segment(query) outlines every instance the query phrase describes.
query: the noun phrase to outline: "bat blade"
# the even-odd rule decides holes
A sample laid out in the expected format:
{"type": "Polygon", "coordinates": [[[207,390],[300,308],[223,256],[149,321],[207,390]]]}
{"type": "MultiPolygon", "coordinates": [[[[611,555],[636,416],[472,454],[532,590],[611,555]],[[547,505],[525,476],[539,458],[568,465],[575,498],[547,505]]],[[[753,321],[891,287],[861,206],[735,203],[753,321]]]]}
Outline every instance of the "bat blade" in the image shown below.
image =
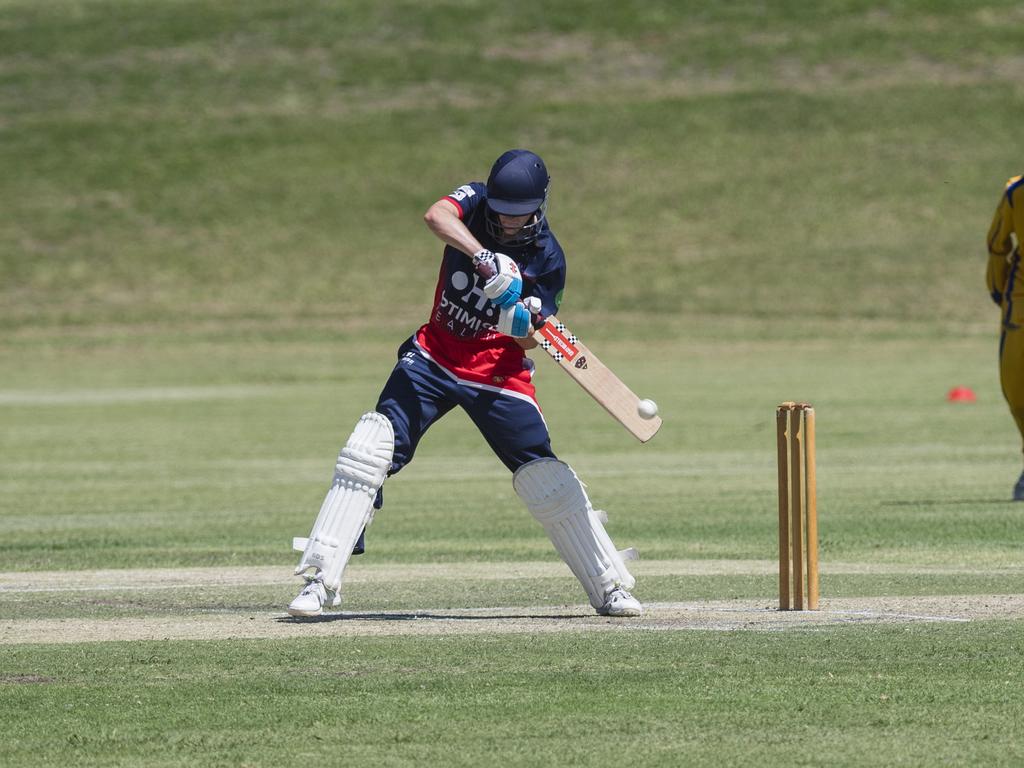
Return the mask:
{"type": "Polygon", "coordinates": [[[551,316],[534,332],[533,337],[538,343],[559,365],[570,376],[614,418],[641,442],[648,442],[661,427],[662,421],[658,416],[648,419],[642,418],[638,411],[639,397],[562,323],[555,316],[551,316]]]}

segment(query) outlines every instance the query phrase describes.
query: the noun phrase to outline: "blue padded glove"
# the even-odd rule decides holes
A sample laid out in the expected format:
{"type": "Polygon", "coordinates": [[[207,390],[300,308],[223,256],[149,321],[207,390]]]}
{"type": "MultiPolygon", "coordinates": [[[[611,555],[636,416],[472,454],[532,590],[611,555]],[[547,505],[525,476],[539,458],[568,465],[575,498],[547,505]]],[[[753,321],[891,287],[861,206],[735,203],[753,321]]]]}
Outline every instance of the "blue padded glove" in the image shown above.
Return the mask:
{"type": "Polygon", "coordinates": [[[531,312],[520,302],[516,302],[512,306],[500,310],[496,327],[499,332],[513,337],[522,338],[528,337],[532,333],[531,312]]]}

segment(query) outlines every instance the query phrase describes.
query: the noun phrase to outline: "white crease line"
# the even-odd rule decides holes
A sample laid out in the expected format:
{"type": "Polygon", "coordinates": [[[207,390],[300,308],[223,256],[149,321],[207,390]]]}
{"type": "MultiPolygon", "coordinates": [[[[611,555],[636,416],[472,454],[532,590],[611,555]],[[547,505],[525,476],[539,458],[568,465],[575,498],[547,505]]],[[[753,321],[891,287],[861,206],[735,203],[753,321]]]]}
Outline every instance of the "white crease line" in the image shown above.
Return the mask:
{"type": "MultiPolygon", "coordinates": [[[[193,589],[286,586],[296,583],[285,567],[279,575],[259,577],[245,576],[234,578],[199,578],[192,582],[150,583],[132,583],[132,578],[138,578],[136,570],[116,575],[126,581],[115,583],[83,583],[54,586],[34,586],[11,579],[5,585],[4,580],[13,574],[0,574],[0,595],[26,593],[93,592],[116,591],[126,592],[193,589]]],[[[544,564],[540,567],[510,573],[499,569],[466,573],[455,566],[450,567],[447,573],[436,573],[431,569],[412,567],[408,572],[396,574],[391,568],[371,568],[350,574],[347,578],[348,584],[401,583],[418,582],[425,578],[436,580],[456,580],[491,581],[546,578],[566,576],[557,565],[544,564]]],[[[643,573],[643,561],[636,568],[646,578],[677,577],[701,578],[705,577],[772,576],[772,568],[756,566],[736,570],[727,567],[717,571],[715,562],[692,561],[705,566],[697,569],[683,567],[665,569],[658,567],[659,561],[650,561],[653,567],[649,573],[643,573]]],[[[885,574],[931,576],[949,576],[980,575],[977,570],[933,570],[926,567],[918,570],[892,570],[880,569],[874,573],[842,565],[823,571],[826,575],[874,575],[885,574]]],[[[1020,573],[1015,569],[1007,572],[991,571],[984,574],[999,573],[1015,577],[1020,573]]],[[[55,572],[47,572],[41,579],[53,583],[55,572]]],[[[78,578],[78,572],[67,572],[71,580],[78,578]]],[[[28,574],[27,582],[33,575],[28,574]]]]}
{"type": "Polygon", "coordinates": [[[128,584],[54,587],[25,587],[16,585],[0,586],[0,594],[43,593],[78,592],[102,592],[107,591],[128,592],[186,589],[231,588],[243,588],[249,586],[281,586],[290,587],[294,584],[302,586],[300,582],[292,582],[286,579],[275,579],[264,581],[229,582],[211,582],[172,584],[136,585],[128,584]]]}
{"type": "MultiPolygon", "coordinates": [[[[739,628],[784,629],[794,626],[803,626],[812,630],[815,626],[834,622],[849,623],[887,619],[904,621],[972,623],[971,617],[912,614],[898,612],[841,609],[790,611],[782,611],[772,608],[735,606],[731,607],[700,604],[658,603],[646,603],[645,615],[615,629],[639,629],[649,631],[677,631],[679,626],[660,624],[666,620],[665,614],[739,614],[749,617],[737,623],[694,627],[700,629],[735,629],[739,628]]],[[[567,614],[575,614],[579,606],[500,606],[459,609],[418,609],[411,611],[340,611],[329,615],[347,618],[352,621],[389,621],[391,615],[402,616],[404,621],[448,622],[459,623],[492,620],[495,614],[505,614],[511,619],[525,619],[538,620],[563,617],[567,614]]],[[[32,591],[115,591],[121,588],[110,586],[98,589],[88,588],[69,590],[42,588],[32,591]]],[[[216,614],[233,615],[238,612],[230,609],[203,610],[204,615],[216,614]]],[[[175,585],[154,585],[134,588],[155,590],[180,588],[175,585]]],[[[595,625],[601,617],[584,612],[575,618],[592,620],[595,625]]]]}
{"type": "Polygon", "coordinates": [[[207,387],[164,387],[80,390],[45,392],[10,390],[0,390],[0,406],[27,405],[31,406],[104,404],[179,401],[221,400],[271,396],[277,394],[277,388],[266,386],[211,386],[207,387]]]}
{"type": "Polygon", "coordinates": [[[965,623],[969,623],[973,619],[966,617],[957,617],[908,614],[887,612],[859,611],[849,610],[833,610],[825,612],[831,614],[858,616],[863,616],[869,618],[894,618],[904,620],[937,621],[941,621],[965,623]]]}
{"type": "Polygon", "coordinates": [[[801,618],[812,618],[827,616],[856,616],[875,619],[882,618],[891,618],[904,620],[970,622],[972,618],[908,614],[893,612],[884,612],[861,610],[825,609],[813,610],[795,610],[783,611],[773,608],[759,609],[739,606],[729,607],[695,604],[680,605],[651,603],[647,605],[652,610],[662,606],[670,610],[689,612],[734,613],[751,614],[763,610],[765,616],[773,616],[784,623],[797,621],[801,618]]]}
{"type": "MultiPolygon", "coordinates": [[[[795,617],[804,616],[843,615],[879,617],[888,617],[910,619],[933,620],[969,621],[972,619],[966,618],[941,617],[898,613],[894,612],[881,612],[858,610],[828,609],[808,610],[791,610],[783,611],[773,608],[765,608],[764,611],[768,614],[776,614],[795,617]]],[[[676,610],[691,611],[699,611],[749,613],[756,609],[737,607],[719,607],[695,604],[676,606],[676,610]]]]}

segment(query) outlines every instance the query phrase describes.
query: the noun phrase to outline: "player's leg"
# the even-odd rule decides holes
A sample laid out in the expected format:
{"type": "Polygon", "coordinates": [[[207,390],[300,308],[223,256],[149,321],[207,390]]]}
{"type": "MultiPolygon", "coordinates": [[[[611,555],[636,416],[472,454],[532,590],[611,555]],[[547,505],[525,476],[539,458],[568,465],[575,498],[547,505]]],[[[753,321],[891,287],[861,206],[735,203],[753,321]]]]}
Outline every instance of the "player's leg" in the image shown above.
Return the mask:
{"type": "Polygon", "coordinates": [[[506,394],[478,393],[465,408],[499,458],[514,473],[513,486],[530,511],[543,527],[559,554],[582,585],[593,607],[604,616],[636,616],[642,613],[641,603],[627,591],[633,588],[635,580],[626,567],[624,559],[636,557],[635,550],[617,551],[604,527],[607,517],[604,513],[593,509],[584,487],[573,470],[552,453],[546,425],[534,401],[506,394]]]}
{"type": "Polygon", "coordinates": [[[294,574],[303,575],[310,571],[304,588],[287,608],[292,616],[317,616],[327,602],[334,606],[339,605],[341,579],[360,534],[373,518],[374,501],[391,467],[394,445],[394,429],[388,418],[378,412],[369,412],[362,417],[339,454],[332,484],[323,502],[308,538],[295,540],[292,545],[303,553],[294,574]]]}
{"type": "Polygon", "coordinates": [[[639,616],[643,611],[640,603],[629,591],[635,586],[635,579],[626,567],[625,560],[637,557],[635,550],[618,551],[604,528],[607,517],[603,512],[594,510],[584,487],[571,467],[562,461],[552,458],[541,458],[523,465],[514,473],[513,482],[515,490],[545,530],[558,552],[582,585],[593,607],[602,615],[619,616],[639,616]]]}
{"type": "Polygon", "coordinates": [[[397,473],[412,460],[420,440],[429,427],[454,407],[457,388],[454,382],[435,365],[420,354],[410,340],[399,349],[397,363],[379,396],[374,410],[388,417],[395,429],[395,444],[390,475],[397,473]]]}
{"type": "Polygon", "coordinates": [[[294,573],[306,577],[307,584],[287,609],[293,616],[318,616],[326,605],[339,605],[342,575],[354,551],[364,547],[364,532],[382,502],[382,486],[386,477],[398,471],[411,460],[422,434],[454,405],[446,397],[446,382],[433,375],[426,361],[419,357],[412,359],[403,356],[404,346],[397,364],[383,390],[374,411],[363,415],[339,456],[333,480],[308,538],[294,540],[293,545],[304,553],[294,573]]]}
{"type": "MultiPolygon", "coordinates": [[[[1000,377],[1002,390],[1012,415],[1024,442],[1024,329],[1015,325],[1003,330],[1000,346],[1000,377]]],[[[1013,490],[1013,500],[1024,501],[1024,473],[1023,471],[1013,490]]]]}
{"type": "Polygon", "coordinates": [[[514,472],[525,463],[540,458],[554,458],[547,426],[535,401],[527,395],[507,394],[473,389],[463,393],[467,396],[461,404],[495,454],[510,471],[514,472]]]}

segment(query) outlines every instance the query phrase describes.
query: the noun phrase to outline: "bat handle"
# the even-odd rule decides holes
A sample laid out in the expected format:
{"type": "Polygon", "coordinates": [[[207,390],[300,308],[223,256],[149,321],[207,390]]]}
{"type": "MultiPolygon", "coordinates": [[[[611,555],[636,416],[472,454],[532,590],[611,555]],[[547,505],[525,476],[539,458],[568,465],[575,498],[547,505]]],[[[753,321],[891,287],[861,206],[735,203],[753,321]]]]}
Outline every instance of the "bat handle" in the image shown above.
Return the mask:
{"type": "Polygon", "coordinates": [[[478,259],[473,255],[472,260],[476,273],[486,281],[489,280],[497,274],[497,268],[493,258],[485,259],[478,259]]]}
{"type": "Polygon", "coordinates": [[[531,324],[534,330],[536,330],[543,326],[546,320],[542,313],[542,301],[537,297],[527,297],[522,300],[522,304],[531,313],[531,324]]]}

